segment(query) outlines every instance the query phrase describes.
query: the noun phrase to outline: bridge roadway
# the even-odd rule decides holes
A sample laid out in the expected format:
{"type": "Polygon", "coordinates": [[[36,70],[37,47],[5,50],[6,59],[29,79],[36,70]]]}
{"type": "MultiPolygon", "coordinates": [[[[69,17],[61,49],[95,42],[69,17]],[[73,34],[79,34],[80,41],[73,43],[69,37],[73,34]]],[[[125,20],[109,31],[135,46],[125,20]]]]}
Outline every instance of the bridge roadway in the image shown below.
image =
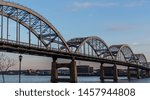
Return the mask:
{"type": "Polygon", "coordinates": [[[139,68],[143,70],[150,70],[150,68],[135,64],[125,62],[121,61],[119,61],[111,59],[110,60],[108,59],[100,58],[93,56],[88,56],[87,54],[87,56],[80,54],[76,54],[72,53],[62,52],[54,50],[50,50],[42,48],[39,48],[35,45],[28,46],[28,44],[22,43],[18,44],[20,43],[15,43],[15,41],[10,41],[8,42],[4,41],[0,41],[0,50],[2,50],[6,52],[20,53],[23,54],[35,55],[49,57],[54,57],[66,59],[71,59],[75,58],[73,59],[78,60],[89,61],[93,62],[102,63],[115,64],[125,66],[130,66],[134,68],[139,68]]]}
{"type": "MultiPolygon", "coordinates": [[[[17,43],[14,41],[9,41],[9,42],[5,40],[1,40],[3,41],[0,41],[0,50],[4,52],[8,52],[24,54],[35,55],[48,57],[52,57],[52,58],[57,60],[57,58],[69,59],[76,60],[80,60],[94,62],[104,64],[110,64],[121,65],[125,67],[136,68],[147,71],[150,71],[150,68],[148,67],[143,66],[141,65],[119,61],[111,59],[97,58],[99,57],[89,56],[87,54],[87,56],[80,54],[69,53],[56,50],[52,50],[43,48],[40,48],[35,45],[33,45],[29,46],[28,44],[24,43],[17,43]]],[[[72,76],[74,77],[72,81],[69,82],[77,82],[77,76],[72,76]]],[[[53,79],[52,82],[56,82],[62,79],[58,79],[56,80],[55,78],[58,76],[56,75],[57,76],[53,75],[55,76],[54,81],[53,79]]],[[[66,80],[70,80],[68,79],[63,79],[66,80]]],[[[102,81],[105,79],[101,79],[102,81]]],[[[63,65],[62,63],[60,66],[63,65]]],[[[70,67],[72,67],[71,64],[70,67]]],[[[53,67],[53,62],[52,65],[53,67]]],[[[56,74],[55,72],[54,74],[56,74]]],[[[59,67],[59,64],[58,65],[59,67]]],[[[115,82],[115,79],[114,80],[115,82]]]]}

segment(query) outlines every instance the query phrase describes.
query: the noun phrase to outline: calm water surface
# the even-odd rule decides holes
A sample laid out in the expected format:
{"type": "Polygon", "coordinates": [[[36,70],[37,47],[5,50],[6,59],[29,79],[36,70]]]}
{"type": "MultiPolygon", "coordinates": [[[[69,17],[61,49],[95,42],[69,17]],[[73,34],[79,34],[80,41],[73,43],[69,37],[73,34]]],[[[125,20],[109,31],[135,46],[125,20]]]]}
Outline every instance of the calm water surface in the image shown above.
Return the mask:
{"type": "MultiPolygon", "coordinates": [[[[21,82],[24,83],[50,83],[50,81],[51,77],[49,76],[26,76],[22,75],[21,78],[21,82]]],[[[98,76],[78,76],[78,82],[81,83],[100,83],[100,80],[98,76]]],[[[126,79],[128,78],[124,77],[119,77],[118,83],[150,83],[150,78],[138,79],[131,79],[130,81],[126,79]]],[[[18,75],[5,75],[5,79],[6,83],[18,83],[18,75]]],[[[106,80],[106,83],[113,83],[113,81],[111,80],[106,80]]],[[[0,83],[2,83],[2,78],[0,74],[0,83]]],[[[63,76],[63,78],[67,78],[67,76],[63,76]]]]}

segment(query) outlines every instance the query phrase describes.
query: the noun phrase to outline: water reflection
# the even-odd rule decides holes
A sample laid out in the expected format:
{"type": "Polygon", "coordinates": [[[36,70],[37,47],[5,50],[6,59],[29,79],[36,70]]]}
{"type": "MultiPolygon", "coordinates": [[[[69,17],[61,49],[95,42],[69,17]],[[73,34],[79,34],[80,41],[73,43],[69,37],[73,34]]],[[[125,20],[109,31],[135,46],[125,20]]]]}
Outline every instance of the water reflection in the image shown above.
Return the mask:
{"type": "MultiPolygon", "coordinates": [[[[21,78],[21,82],[24,83],[50,83],[51,76],[50,78],[50,76],[23,76],[22,74],[21,78]]],[[[98,76],[79,76],[78,78],[78,82],[81,83],[101,83],[100,80],[98,76]]],[[[131,79],[130,81],[125,77],[119,77],[118,83],[150,83],[150,78],[138,79],[131,79]]],[[[5,75],[6,84],[7,83],[18,83],[19,81],[18,79],[18,75],[5,75]]],[[[113,83],[113,81],[111,80],[105,80],[105,83],[113,83]]],[[[0,75],[0,83],[2,83],[2,78],[0,75]]],[[[70,78],[67,76],[61,76],[64,78],[70,78]]]]}

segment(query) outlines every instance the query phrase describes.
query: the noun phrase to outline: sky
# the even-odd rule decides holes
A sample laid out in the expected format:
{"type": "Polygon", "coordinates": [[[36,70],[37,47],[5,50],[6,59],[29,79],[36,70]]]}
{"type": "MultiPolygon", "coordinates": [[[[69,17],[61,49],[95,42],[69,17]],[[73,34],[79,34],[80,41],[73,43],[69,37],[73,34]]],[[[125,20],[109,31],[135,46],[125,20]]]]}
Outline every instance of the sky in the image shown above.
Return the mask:
{"type": "MultiPolygon", "coordinates": [[[[66,41],[72,38],[77,37],[93,36],[97,36],[104,40],[108,45],[109,46],[115,44],[128,44],[132,49],[134,53],[144,53],[149,61],[150,61],[150,11],[150,0],[5,0],[17,3],[18,3],[32,9],[33,10],[37,12],[43,16],[52,23],[65,39],[66,41]]],[[[36,57],[35,55],[35,61],[39,60],[41,64],[45,63],[44,68],[49,65],[50,58],[45,58],[41,60],[41,57],[36,57]]],[[[24,58],[24,60],[28,60],[28,56],[24,58]]],[[[35,62],[32,58],[33,61],[31,63],[35,62]]]]}

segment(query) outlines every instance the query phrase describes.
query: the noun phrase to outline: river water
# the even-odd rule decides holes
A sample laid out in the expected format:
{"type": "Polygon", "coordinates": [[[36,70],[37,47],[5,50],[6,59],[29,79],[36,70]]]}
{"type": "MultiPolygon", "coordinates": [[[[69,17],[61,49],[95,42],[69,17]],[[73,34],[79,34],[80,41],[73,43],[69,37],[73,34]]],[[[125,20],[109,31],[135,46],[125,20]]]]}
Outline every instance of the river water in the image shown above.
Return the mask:
{"type": "MultiPolygon", "coordinates": [[[[49,76],[26,76],[22,75],[21,78],[21,82],[24,83],[50,83],[50,81],[51,77],[49,76]]],[[[78,83],[101,83],[99,77],[97,76],[78,76],[78,83]]],[[[135,78],[130,80],[130,81],[125,77],[119,77],[118,83],[150,83],[150,78],[139,79],[135,79],[135,78]]],[[[18,83],[18,75],[5,75],[5,79],[6,83],[18,83]]],[[[106,83],[113,83],[113,81],[111,80],[105,80],[106,83]]],[[[0,83],[2,83],[2,78],[0,74],[0,83]]],[[[67,78],[67,76],[63,76],[63,78],[67,78]]]]}

